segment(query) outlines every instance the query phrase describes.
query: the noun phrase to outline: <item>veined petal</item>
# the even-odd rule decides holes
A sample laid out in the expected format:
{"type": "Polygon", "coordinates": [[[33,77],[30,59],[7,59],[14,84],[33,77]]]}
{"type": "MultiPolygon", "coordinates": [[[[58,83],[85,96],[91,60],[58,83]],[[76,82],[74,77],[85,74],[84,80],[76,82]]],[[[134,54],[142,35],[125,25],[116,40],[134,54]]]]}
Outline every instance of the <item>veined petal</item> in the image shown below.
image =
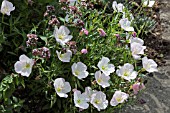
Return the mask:
{"type": "Polygon", "coordinates": [[[22,69],[24,64],[22,62],[18,61],[14,64],[15,70],[17,73],[21,73],[22,69]]]}
{"type": "Polygon", "coordinates": [[[134,28],[132,27],[126,27],[125,30],[128,31],[134,31],[134,28]]]}
{"type": "Polygon", "coordinates": [[[23,54],[23,56],[22,54],[19,58],[20,61],[26,62],[30,60],[27,56],[23,54]]]}
{"type": "Polygon", "coordinates": [[[113,106],[117,106],[119,104],[115,98],[112,98],[111,102],[110,100],[110,105],[113,106]]]}
{"type": "Polygon", "coordinates": [[[63,93],[67,93],[71,91],[71,87],[69,82],[65,82],[63,90],[63,93]]]}
{"type": "Polygon", "coordinates": [[[143,45],[144,43],[145,42],[141,39],[137,37],[133,38],[135,37],[131,37],[130,40],[130,42],[131,44],[135,42],[140,44],[143,45]]]}
{"type": "Polygon", "coordinates": [[[82,72],[81,71],[79,75],[76,76],[80,79],[82,79],[87,77],[89,73],[86,71],[82,72]]]}
{"type": "Polygon", "coordinates": [[[68,28],[64,26],[60,26],[59,31],[60,31],[64,34],[66,35],[70,34],[70,32],[68,28]]]}

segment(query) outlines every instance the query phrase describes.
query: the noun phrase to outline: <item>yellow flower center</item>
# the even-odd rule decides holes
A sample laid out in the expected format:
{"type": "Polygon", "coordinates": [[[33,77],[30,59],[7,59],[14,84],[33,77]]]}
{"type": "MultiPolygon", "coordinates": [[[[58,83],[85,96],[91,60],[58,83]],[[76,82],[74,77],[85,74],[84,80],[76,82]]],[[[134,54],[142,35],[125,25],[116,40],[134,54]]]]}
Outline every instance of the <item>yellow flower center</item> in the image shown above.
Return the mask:
{"type": "Polygon", "coordinates": [[[106,70],[108,68],[106,66],[102,66],[102,70],[106,70]]]}
{"type": "Polygon", "coordinates": [[[124,75],[125,76],[129,76],[130,72],[129,74],[128,70],[125,70],[124,75]]]}
{"type": "Polygon", "coordinates": [[[124,74],[124,76],[128,76],[129,75],[126,71],[124,74]]]}
{"type": "Polygon", "coordinates": [[[57,36],[59,37],[58,38],[62,40],[64,37],[65,36],[61,34],[57,36]]]}
{"type": "Polygon", "coordinates": [[[133,54],[137,54],[138,53],[136,47],[133,51],[133,54]]]}
{"type": "Polygon", "coordinates": [[[28,68],[26,69],[30,68],[30,64],[28,63],[26,63],[25,68],[28,68]]]}
{"type": "Polygon", "coordinates": [[[59,86],[57,89],[57,92],[61,92],[61,88],[59,86]]]}
{"type": "Polygon", "coordinates": [[[98,104],[101,102],[99,100],[94,100],[96,101],[93,103],[98,104]]]}
{"type": "Polygon", "coordinates": [[[62,54],[60,54],[60,58],[63,58],[65,56],[62,54]]]}
{"type": "Polygon", "coordinates": [[[122,98],[123,97],[118,97],[116,98],[117,102],[121,102],[122,98]]]}
{"type": "Polygon", "coordinates": [[[4,7],[4,13],[7,12],[9,12],[9,8],[8,7],[4,7]]]}
{"type": "Polygon", "coordinates": [[[150,64],[148,62],[146,66],[147,69],[151,68],[150,64]]]}
{"type": "Polygon", "coordinates": [[[81,102],[80,98],[79,100],[78,98],[77,103],[80,104],[81,102]]]}
{"type": "Polygon", "coordinates": [[[77,75],[78,76],[80,72],[79,71],[75,71],[75,75],[77,75]]]}
{"type": "Polygon", "coordinates": [[[97,81],[99,82],[97,83],[101,83],[102,81],[103,80],[99,78],[97,81]]]}

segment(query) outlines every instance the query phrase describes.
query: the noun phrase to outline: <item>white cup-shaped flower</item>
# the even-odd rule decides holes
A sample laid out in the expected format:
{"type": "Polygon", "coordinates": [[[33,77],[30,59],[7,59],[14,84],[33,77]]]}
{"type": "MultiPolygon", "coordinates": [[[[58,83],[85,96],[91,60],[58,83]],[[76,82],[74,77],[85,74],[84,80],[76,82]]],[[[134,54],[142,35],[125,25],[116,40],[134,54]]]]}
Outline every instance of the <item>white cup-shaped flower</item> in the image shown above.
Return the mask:
{"type": "Polygon", "coordinates": [[[12,3],[6,0],[3,0],[1,7],[1,13],[4,14],[8,15],[9,16],[11,11],[15,10],[15,8],[12,3]]]}
{"type": "Polygon", "coordinates": [[[131,37],[130,40],[130,44],[134,43],[134,42],[138,43],[142,45],[144,44],[144,42],[141,38],[135,37],[131,37]]]}
{"type": "Polygon", "coordinates": [[[91,87],[86,87],[85,90],[85,92],[84,92],[87,96],[88,101],[92,100],[91,99],[92,94],[96,92],[96,91],[91,89],[91,87]]]}
{"type": "Polygon", "coordinates": [[[83,109],[87,109],[89,106],[90,105],[86,102],[89,102],[87,95],[84,93],[81,94],[81,92],[77,90],[74,92],[74,100],[75,106],[80,108],[83,109]]]}
{"type": "Polygon", "coordinates": [[[146,50],[146,46],[142,46],[141,44],[134,42],[131,44],[131,50],[133,58],[137,60],[140,59],[141,56],[139,56],[144,54],[144,52],[145,48],[146,50]]]}
{"type": "Polygon", "coordinates": [[[117,70],[116,73],[117,75],[125,79],[126,80],[130,81],[131,80],[135,79],[136,78],[138,73],[135,71],[134,70],[134,66],[131,64],[127,63],[125,64],[123,65],[125,66],[119,67],[121,68],[117,70]]]}
{"type": "Polygon", "coordinates": [[[155,5],[155,0],[143,0],[143,6],[148,7],[153,7],[154,3],[155,5]]]}
{"type": "Polygon", "coordinates": [[[90,103],[96,108],[98,109],[98,111],[105,109],[106,109],[106,108],[108,105],[108,100],[106,100],[106,96],[103,92],[99,91],[97,92],[93,94],[92,94],[90,103]]]}
{"type": "Polygon", "coordinates": [[[102,86],[104,88],[111,86],[110,85],[108,81],[110,80],[110,77],[105,75],[104,73],[101,73],[101,71],[97,71],[96,73],[95,71],[95,78],[98,84],[102,86]]]}
{"type": "Polygon", "coordinates": [[[113,0],[112,7],[114,10],[114,11],[119,12],[123,12],[124,6],[122,3],[117,4],[117,3],[118,2],[114,1],[113,0]]]}
{"type": "Polygon", "coordinates": [[[15,71],[23,76],[29,77],[29,74],[30,76],[32,69],[33,64],[34,66],[34,60],[29,58],[25,55],[24,54],[19,57],[19,61],[17,61],[14,65],[15,71]]]}
{"type": "Polygon", "coordinates": [[[87,66],[83,63],[81,62],[77,62],[79,63],[74,63],[71,68],[72,68],[72,74],[78,78],[78,79],[82,79],[87,77],[89,73],[85,70],[87,70],[87,66]]]}
{"type": "Polygon", "coordinates": [[[126,99],[130,96],[129,95],[125,93],[120,91],[116,91],[113,96],[110,102],[111,106],[116,106],[120,103],[122,103],[126,100],[128,100],[126,99]]]}
{"type": "Polygon", "coordinates": [[[69,82],[65,82],[65,79],[63,78],[57,78],[57,80],[56,78],[54,82],[54,86],[56,93],[60,96],[58,97],[62,97],[67,98],[69,96],[65,93],[67,93],[71,91],[71,87],[69,82]]]}
{"type": "Polygon", "coordinates": [[[68,28],[64,26],[60,26],[59,30],[57,26],[55,26],[55,29],[53,34],[57,42],[60,43],[61,47],[62,46],[66,45],[64,44],[71,40],[73,36],[71,35],[70,34],[69,36],[70,32],[68,28]]]}
{"type": "Polygon", "coordinates": [[[105,57],[101,57],[103,58],[98,62],[98,65],[97,65],[102,72],[107,76],[111,75],[109,74],[112,73],[115,71],[115,66],[113,64],[109,64],[110,61],[109,58],[105,57]]]}
{"type": "Polygon", "coordinates": [[[144,68],[148,73],[149,71],[149,73],[158,71],[156,62],[152,59],[147,59],[149,58],[146,57],[142,58],[143,69],[144,68]]]}
{"type": "Polygon", "coordinates": [[[122,29],[124,29],[126,31],[134,31],[134,29],[135,28],[131,27],[131,22],[126,18],[124,18],[120,20],[119,23],[122,29]]]}
{"type": "Polygon", "coordinates": [[[72,56],[72,52],[69,50],[67,50],[65,54],[64,52],[63,54],[60,52],[56,51],[57,55],[60,61],[61,60],[63,62],[70,62],[71,56],[72,56]]]}

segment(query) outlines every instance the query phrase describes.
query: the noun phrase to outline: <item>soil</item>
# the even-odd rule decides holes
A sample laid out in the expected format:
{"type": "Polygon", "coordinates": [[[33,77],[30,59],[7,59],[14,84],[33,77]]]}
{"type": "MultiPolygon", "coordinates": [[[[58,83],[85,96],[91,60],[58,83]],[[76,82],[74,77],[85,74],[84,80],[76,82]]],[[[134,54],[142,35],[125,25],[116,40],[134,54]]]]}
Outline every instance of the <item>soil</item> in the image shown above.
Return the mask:
{"type": "Polygon", "coordinates": [[[128,105],[124,107],[125,108],[118,112],[123,113],[170,113],[170,1],[168,0],[159,0],[158,5],[159,6],[158,15],[156,13],[156,17],[159,19],[156,28],[150,36],[146,41],[146,46],[148,46],[147,50],[150,58],[154,58],[160,66],[159,68],[159,72],[154,73],[147,76],[146,80],[148,80],[146,85],[146,89],[142,94],[137,96],[137,101],[132,105],[128,105]]]}

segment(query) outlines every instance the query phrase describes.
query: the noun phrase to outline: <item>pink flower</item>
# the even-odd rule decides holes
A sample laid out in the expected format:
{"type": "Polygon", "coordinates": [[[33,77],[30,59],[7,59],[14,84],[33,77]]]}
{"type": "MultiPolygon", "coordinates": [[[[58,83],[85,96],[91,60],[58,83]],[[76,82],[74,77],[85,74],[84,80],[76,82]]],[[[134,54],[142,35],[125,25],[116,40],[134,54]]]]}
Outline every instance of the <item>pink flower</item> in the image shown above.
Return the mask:
{"type": "Polygon", "coordinates": [[[83,33],[86,35],[88,35],[88,30],[87,30],[83,28],[82,29],[80,32],[81,37],[83,33]]]}
{"type": "Polygon", "coordinates": [[[115,34],[115,35],[118,39],[120,36],[119,34],[115,34]]]}
{"type": "Polygon", "coordinates": [[[106,36],[106,35],[105,31],[101,28],[99,28],[97,29],[101,37],[102,35],[102,37],[106,36]]]}
{"type": "Polygon", "coordinates": [[[135,33],[134,31],[132,34],[133,37],[136,37],[137,35],[136,31],[135,33]]]}
{"type": "Polygon", "coordinates": [[[87,49],[82,49],[81,52],[83,54],[87,54],[88,50],[87,52],[87,49]]]}
{"type": "Polygon", "coordinates": [[[132,87],[134,94],[137,94],[140,90],[145,89],[145,87],[143,83],[138,82],[134,84],[133,83],[132,87]]]}

